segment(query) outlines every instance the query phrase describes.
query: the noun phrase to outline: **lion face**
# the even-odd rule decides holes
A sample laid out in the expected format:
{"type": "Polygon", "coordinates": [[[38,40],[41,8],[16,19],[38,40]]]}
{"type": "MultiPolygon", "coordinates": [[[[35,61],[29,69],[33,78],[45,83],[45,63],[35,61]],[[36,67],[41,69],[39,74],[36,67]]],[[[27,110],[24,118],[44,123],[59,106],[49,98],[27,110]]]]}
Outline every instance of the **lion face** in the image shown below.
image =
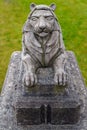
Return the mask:
{"type": "Polygon", "coordinates": [[[35,10],[29,19],[29,22],[33,29],[32,29],[34,33],[41,37],[45,37],[51,33],[54,28],[55,17],[53,15],[49,10],[35,10]]]}

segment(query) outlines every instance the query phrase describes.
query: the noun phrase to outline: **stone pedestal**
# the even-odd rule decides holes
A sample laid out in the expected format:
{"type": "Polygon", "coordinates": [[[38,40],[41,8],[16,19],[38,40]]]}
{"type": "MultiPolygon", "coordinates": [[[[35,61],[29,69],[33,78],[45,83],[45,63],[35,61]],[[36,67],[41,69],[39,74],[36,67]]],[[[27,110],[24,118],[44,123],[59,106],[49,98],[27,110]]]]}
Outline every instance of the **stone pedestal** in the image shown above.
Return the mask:
{"type": "Polygon", "coordinates": [[[42,68],[38,69],[37,73],[38,81],[37,85],[32,88],[27,89],[22,83],[23,73],[24,73],[24,69],[21,63],[21,52],[14,52],[11,58],[10,64],[8,70],[4,84],[1,95],[0,112],[0,130],[59,130],[86,130],[87,128],[87,112],[86,89],[81,75],[77,64],[73,53],[71,52],[67,52],[68,58],[67,62],[65,66],[65,71],[67,72],[68,76],[68,83],[66,87],[64,87],[56,86],[53,79],[54,73],[52,69],[53,68],[42,68]]]}
{"type": "MultiPolygon", "coordinates": [[[[70,85],[72,85],[70,79],[66,87],[58,86],[55,85],[54,80],[54,73],[52,69],[52,68],[42,68],[37,71],[38,82],[37,85],[32,88],[26,89],[25,88],[22,84],[22,87],[21,84],[18,86],[21,86],[21,89],[17,90],[18,94],[17,96],[16,97],[16,106],[15,104],[16,112],[17,124],[28,125],[32,125],[49,124],[55,125],[72,124],[76,124],[79,120],[81,113],[81,112],[84,107],[84,98],[83,100],[82,95],[79,95],[80,92],[78,87],[78,89],[79,93],[72,89],[72,87],[75,87],[70,85]],[[19,95],[20,92],[21,95],[19,95]]],[[[77,82],[76,86],[79,86],[79,83],[77,82]]],[[[73,72],[72,73],[73,75],[73,72]]]]}

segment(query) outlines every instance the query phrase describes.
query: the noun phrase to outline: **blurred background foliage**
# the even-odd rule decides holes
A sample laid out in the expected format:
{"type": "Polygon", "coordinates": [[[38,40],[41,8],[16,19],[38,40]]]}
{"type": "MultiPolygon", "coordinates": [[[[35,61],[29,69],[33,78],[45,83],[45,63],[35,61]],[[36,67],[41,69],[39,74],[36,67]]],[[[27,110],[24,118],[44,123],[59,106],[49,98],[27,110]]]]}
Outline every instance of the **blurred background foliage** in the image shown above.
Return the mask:
{"type": "Polygon", "coordinates": [[[50,1],[44,0],[36,0],[38,1],[32,0],[0,0],[0,88],[1,90],[5,77],[5,76],[7,69],[9,63],[10,57],[13,51],[21,50],[21,46],[22,28],[24,23],[30,10],[29,5],[33,2],[37,4],[45,4],[50,5],[51,3],[55,3],[57,7],[55,11],[55,15],[56,14],[58,18],[62,29],[64,41],[65,45],[67,50],[71,50],[74,51],[83,76],[86,83],[87,85],[87,0],[48,0],[50,1]]]}

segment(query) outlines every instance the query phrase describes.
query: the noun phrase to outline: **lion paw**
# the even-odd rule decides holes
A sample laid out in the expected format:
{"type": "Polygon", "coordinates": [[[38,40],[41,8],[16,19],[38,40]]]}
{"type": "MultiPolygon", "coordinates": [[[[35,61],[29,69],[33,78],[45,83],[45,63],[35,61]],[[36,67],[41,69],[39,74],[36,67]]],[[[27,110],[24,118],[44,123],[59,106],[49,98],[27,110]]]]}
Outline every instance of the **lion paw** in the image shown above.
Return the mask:
{"type": "Polygon", "coordinates": [[[67,75],[63,69],[58,69],[54,76],[54,80],[56,84],[57,85],[62,86],[66,86],[67,84],[67,75]]]}
{"type": "Polygon", "coordinates": [[[25,86],[30,87],[34,86],[37,82],[37,77],[34,73],[30,72],[27,72],[24,77],[24,82],[25,86]]]}

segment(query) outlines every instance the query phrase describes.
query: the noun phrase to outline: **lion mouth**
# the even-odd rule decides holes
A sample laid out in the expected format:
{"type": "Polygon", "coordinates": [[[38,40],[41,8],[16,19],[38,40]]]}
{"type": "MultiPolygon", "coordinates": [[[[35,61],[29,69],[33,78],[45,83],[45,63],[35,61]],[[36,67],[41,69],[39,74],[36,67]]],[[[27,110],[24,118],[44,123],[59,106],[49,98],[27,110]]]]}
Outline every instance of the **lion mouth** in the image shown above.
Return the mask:
{"type": "Polygon", "coordinates": [[[38,31],[37,33],[39,36],[44,37],[50,34],[48,33],[50,32],[44,31],[38,31]]]}
{"type": "Polygon", "coordinates": [[[34,33],[41,37],[47,37],[45,36],[49,35],[50,31],[46,30],[35,30],[35,32],[34,33]]]}
{"type": "Polygon", "coordinates": [[[40,32],[39,35],[43,37],[49,34],[47,33],[49,32],[40,32]]]}

